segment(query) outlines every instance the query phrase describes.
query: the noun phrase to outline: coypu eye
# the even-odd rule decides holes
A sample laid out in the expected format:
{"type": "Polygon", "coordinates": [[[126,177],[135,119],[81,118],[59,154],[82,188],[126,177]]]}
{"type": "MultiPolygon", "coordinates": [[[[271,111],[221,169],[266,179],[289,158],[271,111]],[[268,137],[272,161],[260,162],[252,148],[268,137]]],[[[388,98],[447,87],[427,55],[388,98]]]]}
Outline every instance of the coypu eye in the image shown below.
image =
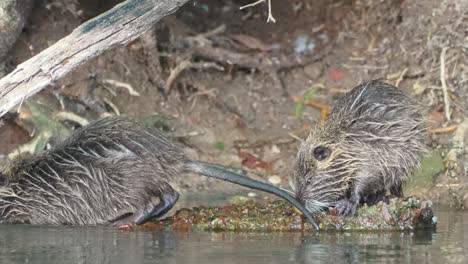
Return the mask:
{"type": "Polygon", "coordinates": [[[332,151],[328,148],[323,146],[318,146],[313,150],[313,154],[316,160],[322,161],[326,159],[330,156],[331,152],[332,151]]]}
{"type": "Polygon", "coordinates": [[[6,176],[1,173],[0,174],[0,187],[4,187],[8,185],[9,184],[9,180],[6,176]]]}

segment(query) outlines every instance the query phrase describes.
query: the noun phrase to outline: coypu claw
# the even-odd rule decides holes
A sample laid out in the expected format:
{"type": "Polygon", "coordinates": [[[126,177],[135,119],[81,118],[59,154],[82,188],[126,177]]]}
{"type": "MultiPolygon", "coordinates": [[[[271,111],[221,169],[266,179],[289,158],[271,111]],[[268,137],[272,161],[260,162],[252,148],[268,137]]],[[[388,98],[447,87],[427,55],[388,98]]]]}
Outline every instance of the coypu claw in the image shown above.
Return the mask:
{"type": "Polygon", "coordinates": [[[347,216],[353,216],[355,213],[358,206],[358,204],[356,203],[351,202],[350,200],[345,199],[340,201],[335,205],[335,207],[338,211],[340,215],[347,216]]]}
{"type": "Polygon", "coordinates": [[[356,193],[353,193],[350,198],[344,199],[341,200],[336,203],[335,207],[338,211],[340,215],[347,216],[352,216],[355,214],[356,210],[359,205],[360,197],[360,195],[356,193]]]}

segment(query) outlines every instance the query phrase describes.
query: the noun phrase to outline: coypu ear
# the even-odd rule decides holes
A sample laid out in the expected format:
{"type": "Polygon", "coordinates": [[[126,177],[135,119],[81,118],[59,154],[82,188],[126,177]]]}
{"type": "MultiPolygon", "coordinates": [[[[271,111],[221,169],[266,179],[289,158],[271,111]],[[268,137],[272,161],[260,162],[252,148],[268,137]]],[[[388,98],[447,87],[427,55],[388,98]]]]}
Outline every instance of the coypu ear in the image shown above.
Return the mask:
{"type": "Polygon", "coordinates": [[[323,146],[317,146],[313,151],[314,158],[319,161],[322,161],[326,159],[330,156],[331,152],[330,148],[323,146]]]}
{"type": "Polygon", "coordinates": [[[5,187],[9,185],[9,178],[7,176],[0,172],[0,187],[5,187]]]}

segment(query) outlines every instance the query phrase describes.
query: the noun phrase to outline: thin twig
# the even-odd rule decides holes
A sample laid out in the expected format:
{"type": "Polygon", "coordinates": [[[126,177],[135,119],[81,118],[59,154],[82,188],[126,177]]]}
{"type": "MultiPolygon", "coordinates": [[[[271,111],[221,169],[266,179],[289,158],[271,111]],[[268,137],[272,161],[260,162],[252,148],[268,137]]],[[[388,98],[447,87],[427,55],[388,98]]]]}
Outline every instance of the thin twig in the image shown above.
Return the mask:
{"type": "MultiPolygon", "coordinates": [[[[268,0],[268,14],[267,23],[271,21],[271,22],[275,23],[276,21],[277,20],[273,17],[271,7],[271,0],[268,0]]],[[[240,10],[250,7],[252,7],[264,2],[266,1],[264,0],[259,0],[257,1],[240,7],[240,10]]]]}
{"type": "Polygon", "coordinates": [[[432,129],[431,132],[432,133],[436,134],[445,133],[449,133],[454,131],[457,130],[458,126],[459,125],[453,125],[453,126],[437,128],[432,129]]]}
{"type": "Polygon", "coordinates": [[[116,91],[114,90],[110,87],[106,85],[103,85],[103,88],[107,91],[114,97],[118,96],[117,95],[116,91]]]}
{"type": "Polygon", "coordinates": [[[436,184],[435,187],[449,187],[447,188],[454,187],[458,187],[461,185],[459,184],[436,184]]]}
{"type": "Polygon", "coordinates": [[[202,33],[199,34],[195,36],[186,37],[187,42],[188,41],[192,41],[197,42],[202,45],[205,44],[209,45],[212,42],[208,39],[211,37],[222,33],[226,30],[226,25],[224,24],[221,25],[209,31],[202,33]]]}
{"type": "Polygon", "coordinates": [[[62,110],[65,109],[65,104],[64,100],[63,95],[60,94],[54,91],[53,90],[52,95],[59,101],[60,107],[62,110]]]}
{"type": "Polygon", "coordinates": [[[107,98],[104,98],[103,100],[110,108],[111,106],[111,108],[118,117],[120,115],[120,111],[118,107],[111,101],[107,98]]]}
{"type": "Polygon", "coordinates": [[[271,0],[268,0],[268,14],[267,23],[271,21],[271,22],[275,23],[276,21],[272,14],[271,7],[271,0]]]}
{"type": "Polygon", "coordinates": [[[329,92],[334,93],[346,93],[350,91],[349,89],[339,88],[331,88],[330,87],[329,92]]]}
{"type": "Polygon", "coordinates": [[[226,26],[225,24],[221,24],[221,25],[211,30],[200,34],[195,37],[197,37],[208,38],[213,36],[218,35],[222,33],[226,30],[226,26]]]}
{"type": "Polygon", "coordinates": [[[183,71],[191,66],[192,62],[188,60],[184,60],[178,64],[175,68],[171,70],[170,74],[167,80],[166,79],[165,92],[167,94],[169,94],[171,88],[173,83],[180,74],[183,71]]]}
{"type": "Polygon", "coordinates": [[[304,140],[295,134],[291,132],[289,132],[288,135],[293,138],[300,142],[303,142],[304,140]]]}
{"type": "Polygon", "coordinates": [[[310,130],[310,126],[306,124],[304,124],[303,127],[294,131],[289,132],[288,135],[293,138],[301,142],[305,141],[303,140],[305,139],[300,138],[297,134],[298,133],[300,133],[304,131],[308,131],[310,130]]]}
{"type": "Polygon", "coordinates": [[[57,113],[55,117],[57,120],[62,121],[71,121],[76,123],[82,126],[85,126],[89,123],[88,120],[74,113],[65,111],[60,111],[62,112],[57,113]]]}
{"type": "Polygon", "coordinates": [[[405,75],[408,70],[408,68],[406,68],[400,73],[398,78],[395,82],[395,87],[398,87],[400,83],[403,79],[405,75]]]}
{"type": "Polygon", "coordinates": [[[171,72],[166,82],[165,88],[165,92],[167,95],[170,91],[173,83],[182,72],[187,69],[202,69],[213,68],[222,71],[224,70],[224,67],[212,62],[197,62],[195,63],[188,60],[184,60],[176,66],[171,72]]]}
{"type": "Polygon", "coordinates": [[[256,6],[257,5],[263,2],[265,2],[265,0],[259,0],[256,2],[254,2],[240,7],[240,10],[250,7],[256,6]]]}
{"type": "Polygon", "coordinates": [[[441,52],[440,59],[440,78],[443,92],[445,113],[447,121],[451,122],[450,111],[450,105],[445,76],[445,54],[448,49],[448,47],[444,47],[441,52]]]}
{"type": "Polygon", "coordinates": [[[130,84],[114,80],[110,79],[105,79],[101,81],[106,84],[112,85],[119,88],[123,88],[127,90],[128,90],[129,94],[133,96],[140,96],[140,95],[130,84]]]}

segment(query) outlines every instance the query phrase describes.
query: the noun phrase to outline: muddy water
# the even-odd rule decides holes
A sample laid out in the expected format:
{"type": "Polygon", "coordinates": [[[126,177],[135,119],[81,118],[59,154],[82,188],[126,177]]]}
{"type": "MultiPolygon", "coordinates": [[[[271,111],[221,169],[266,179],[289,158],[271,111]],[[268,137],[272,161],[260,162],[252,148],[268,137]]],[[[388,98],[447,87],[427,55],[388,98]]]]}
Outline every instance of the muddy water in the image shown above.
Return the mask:
{"type": "Polygon", "coordinates": [[[439,224],[436,231],[377,233],[331,233],[321,232],[317,234],[283,233],[230,233],[158,231],[148,232],[125,232],[106,227],[47,227],[12,225],[0,225],[0,263],[211,263],[366,263],[468,263],[468,212],[437,211],[439,224]]]}

